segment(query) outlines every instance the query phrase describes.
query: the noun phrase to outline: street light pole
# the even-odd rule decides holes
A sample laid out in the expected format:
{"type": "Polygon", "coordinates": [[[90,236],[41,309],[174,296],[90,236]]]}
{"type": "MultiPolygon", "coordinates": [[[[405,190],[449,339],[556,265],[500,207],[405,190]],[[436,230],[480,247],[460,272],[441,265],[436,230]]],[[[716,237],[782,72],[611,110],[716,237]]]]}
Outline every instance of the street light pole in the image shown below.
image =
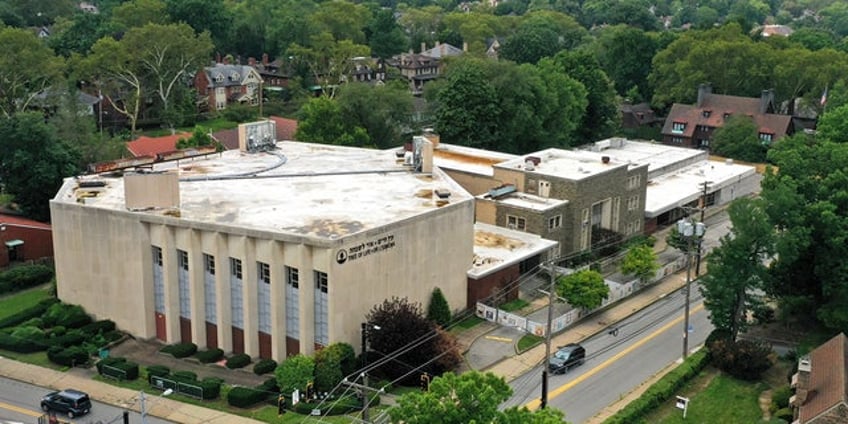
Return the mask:
{"type": "MultiPolygon", "coordinates": [[[[363,371],[362,375],[363,379],[362,400],[363,404],[362,415],[362,420],[367,423],[369,422],[369,414],[368,407],[369,403],[367,398],[368,396],[367,390],[368,384],[368,369],[367,371],[368,363],[367,340],[369,325],[367,322],[361,322],[361,343],[363,362],[363,371]]],[[[376,330],[381,330],[380,326],[374,325],[369,328],[376,330]]]]}
{"type": "MultiPolygon", "coordinates": [[[[705,181],[701,183],[702,187],[702,196],[700,208],[700,222],[703,223],[705,219],[706,201],[707,192],[711,181],[705,181]]],[[[702,238],[699,237],[697,246],[698,248],[697,253],[695,273],[696,278],[700,275],[701,255],[702,257],[701,248],[702,238]]]]}
{"type": "Polygon", "coordinates": [[[688,345],[689,323],[690,307],[691,273],[691,265],[692,249],[694,238],[703,236],[705,229],[703,222],[694,223],[688,217],[677,222],[679,235],[686,237],[686,282],[684,290],[685,297],[684,312],[683,347],[682,357],[685,361],[688,355],[688,345]]]}
{"type": "MultiPolygon", "coordinates": [[[[140,393],[139,402],[140,400],[141,418],[141,424],[147,424],[147,419],[146,400],[145,393],[143,390],[138,393],[140,393]]],[[[164,397],[168,396],[173,393],[173,389],[169,388],[162,393],[159,397],[164,397]]]]}
{"type": "Polygon", "coordinates": [[[546,345],[545,356],[543,361],[542,384],[542,392],[540,406],[541,409],[546,409],[548,398],[549,370],[550,367],[549,362],[551,348],[552,332],[553,304],[555,299],[554,295],[556,275],[555,270],[556,263],[552,261],[550,263],[550,273],[549,302],[546,333],[546,345]]]}

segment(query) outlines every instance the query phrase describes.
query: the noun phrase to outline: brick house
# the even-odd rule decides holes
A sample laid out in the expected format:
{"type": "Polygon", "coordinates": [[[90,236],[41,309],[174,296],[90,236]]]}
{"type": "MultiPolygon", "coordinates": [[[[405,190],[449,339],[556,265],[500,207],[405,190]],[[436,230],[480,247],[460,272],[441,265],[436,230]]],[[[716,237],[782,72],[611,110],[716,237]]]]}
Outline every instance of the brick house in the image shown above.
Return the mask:
{"type": "Polygon", "coordinates": [[[663,144],[687,147],[708,149],[714,131],[723,126],[730,116],[742,114],[751,117],[758,128],[758,134],[763,143],[769,144],[792,132],[792,116],[775,113],[773,90],[764,90],[760,98],[752,98],[713,94],[710,84],[703,84],[699,86],[696,105],[673,104],[662,130],[663,144]]]}
{"type": "Polygon", "coordinates": [[[790,405],[794,410],[794,419],[793,424],[834,424],[848,422],[848,369],[848,339],[843,332],[815,349],[808,355],[799,359],[798,371],[792,378],[792,386],[795,390],[795,394],[790,399],[790,405]]]}
{"type": "Polygon", "coordinates": [[[433,48],[427,50],[426,45],[422,42],[421,52],[417,54],[411,51],[395,56],[388,61],[388,65],[399,69],[401,75],[407,79],[413,94],[420,95],[423,91],[424,84],[439,77],[443,70],[443,58],[451,56],[455,56],[463,54],[464,50],[448,44],[437,42],[433,48]]]}
{"type": "Polygon", "coordinates": [[[52,229],[49,224],[36,221],[13,215],[0,214],[0,251],[0,268],[5,267],[14,262],[53,257],[52,229]]]}
{"type": "Polygon", "coordinates": [[[199,104],[206,105],[209,109],[220,110],[225,109],[229,104],[236,103],[248,104],[255,106],[259,105],[260,86],[263,81],[257,70],[253,66],[239,64],[233,65],[226,63],[215,63],[214,66],[205,67],[202,71],[197,73],[194,79],[194,85],[200,98],[199,104]]]}

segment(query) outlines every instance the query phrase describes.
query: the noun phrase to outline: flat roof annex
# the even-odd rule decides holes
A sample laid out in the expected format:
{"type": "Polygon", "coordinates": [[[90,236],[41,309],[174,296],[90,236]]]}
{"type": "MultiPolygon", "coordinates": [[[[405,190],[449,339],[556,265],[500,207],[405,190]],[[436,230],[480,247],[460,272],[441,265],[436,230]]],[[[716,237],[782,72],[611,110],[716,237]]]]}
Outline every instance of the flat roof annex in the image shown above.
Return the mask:
{"type": "Polygon", "coordinates": [[[473,263],[467,274],[468,278],[479,279],[492,273],[554,248],[558,245],[558,242],[542,238],[537,235],[478,222],[475,225],[474,256],[473,263]]]}

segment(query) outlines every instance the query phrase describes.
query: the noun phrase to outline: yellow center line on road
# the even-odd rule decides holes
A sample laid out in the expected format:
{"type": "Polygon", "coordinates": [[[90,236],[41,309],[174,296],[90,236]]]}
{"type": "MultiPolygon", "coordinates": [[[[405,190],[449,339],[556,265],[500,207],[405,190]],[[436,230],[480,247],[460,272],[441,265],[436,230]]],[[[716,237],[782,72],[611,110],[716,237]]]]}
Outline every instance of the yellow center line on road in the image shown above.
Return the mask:
{"type": "MultiPolygon", "coordinates": [[[[649,341],[657,337],[664,332],[683,321],[684,317],[680,316],[644,338],[643,338],[589,371],[583,374],[572,381],[561,386],[553,390],[548,393],[548,401],[562,394],[597,373],[614,363],[649,341]]],[[[525,404],[525,407],[531,410],[539,409],[541,402],[541,398],[537,398],[525,404]]],[[[703,303],[691,309],[690,315],[695,313],[703,308],[703,303]]]]}
{"type": "Polygon", "coordinates": [[[0,409],[4,409],[34,417],[39,417],[44,414],[41,412],[37,412],[24,408],[5,403],[0,402],[0,409]]]}

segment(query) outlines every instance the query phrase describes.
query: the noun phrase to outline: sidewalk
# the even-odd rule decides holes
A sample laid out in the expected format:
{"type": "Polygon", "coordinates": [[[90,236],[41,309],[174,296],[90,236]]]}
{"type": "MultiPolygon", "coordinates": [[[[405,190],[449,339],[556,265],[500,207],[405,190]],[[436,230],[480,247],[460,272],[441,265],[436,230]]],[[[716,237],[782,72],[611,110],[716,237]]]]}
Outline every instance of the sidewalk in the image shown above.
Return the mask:
{"type": "MultiPolygon", "coordinates": [[[[70,387],[87,392],[94,400],[117,406],[125,407],[140,413],[140,404],[137,400],[139,395],[137,391],[121,388],[93,380],[86,370],[76,369],[66,372],[62,372],[0,357],[0,375],[12,379],[57,390],[61,390],[70,387]]],[[[149,406],[147,414],[182,424],[260,424],[263,422],[234,415],[165,398],[157,398],[156,402],[149,406]]]]}

